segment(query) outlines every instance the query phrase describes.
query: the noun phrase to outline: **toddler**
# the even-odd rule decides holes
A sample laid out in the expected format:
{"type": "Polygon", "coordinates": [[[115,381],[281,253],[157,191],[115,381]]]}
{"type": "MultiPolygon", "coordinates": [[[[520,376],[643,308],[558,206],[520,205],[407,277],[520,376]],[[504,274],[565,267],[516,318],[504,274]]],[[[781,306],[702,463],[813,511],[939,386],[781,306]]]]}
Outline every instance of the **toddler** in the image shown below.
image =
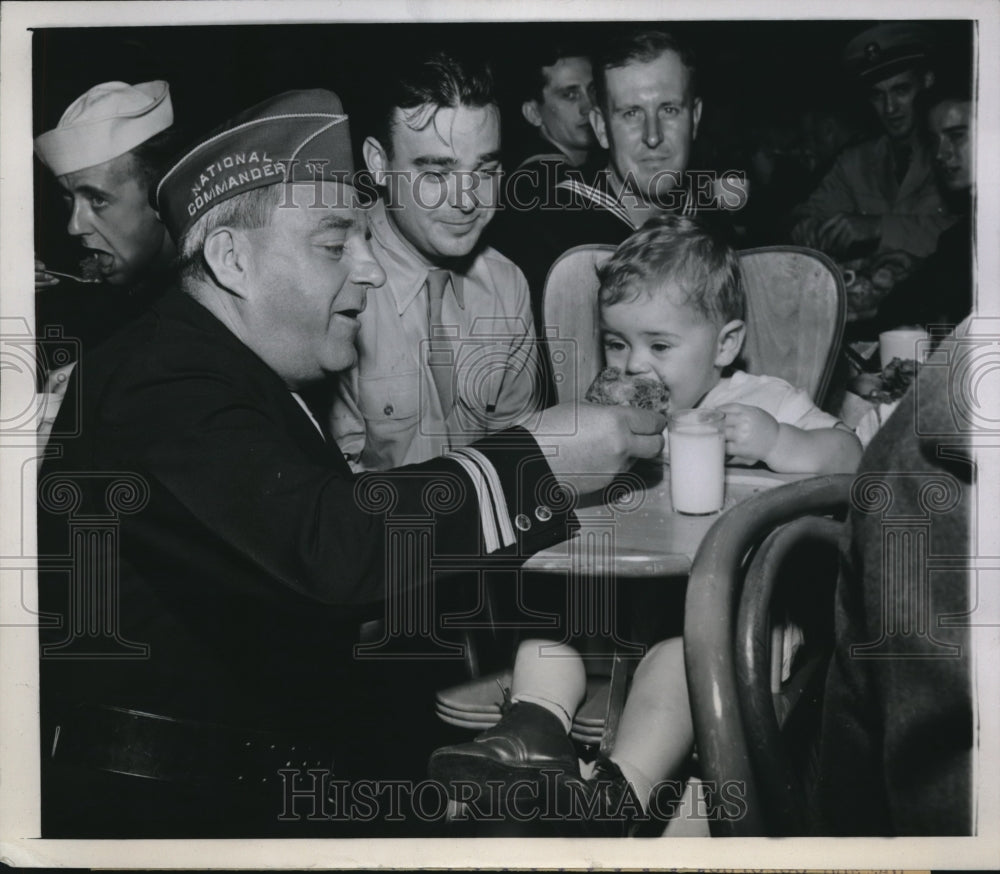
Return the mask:
{"type": "MultiPolygon", "coordinates": [[[[820,473],[852,472],[863,451],[857,438],[845,425],[816,407],[805,392],[780,379],[733,370],[745,337],[745,303],[735,251],[696,220],[670,215],[650,222],[623,243],[600,271],[600,317],[605,363],[629,376],[657,380],[667,389],[669,410],[703,407],[725,412],[726,450],[731,459],[746,463],[762,462],[775,472],[820,473]]],[[[469,743],[438,749],[430,759],[431,776],[442,781],[537,780],[542,771],[556,771],[579,782],[579,764],[567,732],[587,690],[583,661],[569,644],[533,639],[521,643],[515,661],[509,707],[499,723],[469,743]]],[[[579,786],[605,815],[594,827],[627,833],[635,818],[605,814],[631,806],[636,815],[647,810],[655,787],[681,772],[694,744],[684,670],[682,638],[676,638],[654,645],[637,668],[624,709],[614,750],[607,759],[599,757],[592,778],[579,786]]]]}

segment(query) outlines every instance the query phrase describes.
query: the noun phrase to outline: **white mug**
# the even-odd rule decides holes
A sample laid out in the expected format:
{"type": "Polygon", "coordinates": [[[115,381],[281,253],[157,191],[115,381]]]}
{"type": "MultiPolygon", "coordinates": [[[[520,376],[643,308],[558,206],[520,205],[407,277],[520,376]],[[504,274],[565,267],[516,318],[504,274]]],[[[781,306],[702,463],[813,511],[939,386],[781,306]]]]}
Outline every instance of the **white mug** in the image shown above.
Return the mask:
{"type": "Polygon", "coordinates": [[[925,341],[930,338],[926,331],[916,328],[900,328],[881,333],[879,337],[880,366],[884,370],[895,357],[905,360],[924,361],[928,352],[926,344],[920,345],[920,341],[925,341]]]}

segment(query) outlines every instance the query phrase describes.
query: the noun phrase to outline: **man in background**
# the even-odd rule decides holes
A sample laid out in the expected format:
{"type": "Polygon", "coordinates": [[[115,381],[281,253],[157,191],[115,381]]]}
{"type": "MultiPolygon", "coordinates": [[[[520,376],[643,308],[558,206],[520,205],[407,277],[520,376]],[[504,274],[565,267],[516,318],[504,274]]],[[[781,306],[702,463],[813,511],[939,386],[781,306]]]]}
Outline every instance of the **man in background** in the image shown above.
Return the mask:
{"type": "Polygon", "coordinates": [[[595,102],[589,116],[598,143],[609,151],[607,166],[589,183],[570,177],[556,186],[557,203],[510,214],[510,237],[504,241],[504,251],[526,273],[531,289],[535,315],[541,324],[543,287],[548,271],[561,254],[574,246],[596,243],[617,245],[653,216],[666,212],[693,213],[694,201],[686,186],[685,174],[702,111],[692,54],[671,35],[661,31],[634,30],[621,34],[604,45],[594,59],[595,102]]]}
{"type": "MultiPolygon", "coordinates": [[[[36,137],[34,145],[39,160],[55,175],[70,213],[66,232],[81,243],[86,255],[82,262],[62,271],[80,276],[82,283],[48,273],[44,262],[36,258],[36,336],[49,340],[41,349],[53,348],[52,335],[78,340],[84,352],[92,349],[144,311],[166,289],[170,279],[168,268],[175,249],[149,198],[177,148],[177,137],[172,127],[174,115],[167,82],[158,80],[131,85],[117,81],[101,83],[88,90],[66,109],[56,127],[36,137]]],[[[39,429],[45,439],[59,409],[72,363],[52,370],[50,362],[40,361],[39,380],[46,397],[39,429]]]]}
{"type": "Polygon", "coordinates": [[[508,193],[507,202],[515,209],[530,202],[527,196],[540,190],[548,190],[565,177],[567,169],[578,168],[584,175],[588,165],[600,152],[590,121],[593,91],[593,75],[590,57],[584,49],[572,44],[554,43],[540,47],[522,68],[523,85],[520,109],[523,119],[533,130],[529,141],[522,146],[521,152],[523,156],[508,175],[508,183],[517,187],[508,193]]]}
{"type": "Polygon", "coordinates": [[[894,21],[866,30],[852,39],[845,49],[844,64],[846,71],[867,96],[883,130],[881,136],[845,150],[808,200],[793,212],[792,238],[796,243],[825,251],[840,260],[865,256],[882,251],[900,250],[922,258],[934,250],[939,234],[952,222],[935,183],[931,158],[919,135],[917,97],[934,82],[932,63],[933,35],[922,25],[894,21]]]}
{"type": "MultiPolygon", "coordinates": [[[[88,256],[76,271],[87,281],[102,282],[119,292],[117,301],[130,315],[162,291],[167,268],[175,252],[170,237],[150,201],[150,194],[172,157],[176,142],[171,129],[174,117],[167,82],[155,81],[130,85],[120,82],[105,82],[90,89],[67,108],[56,127],[35,138],[35,150],[41,162],[55,175],[70,211],[66,232],[79,241],[88,256]]],[[[36,263],[36,281],[44,285],[56,285],[59,278],[45,272],[45,264],[36,263]]]]}
{"type": "Polygon", "coordinates": [[[944,197],[958,218],[955,223],[941,234],[936,250],[904,281],[896,285],[879,305],[876,323],[880,331],[902,326],[956,325],[970,313],[974,299],[972,214],[975,199],[974,110],[971,91],[971,78],[967,76],[955,81],[936,85],[926,94],[927,125],[939,183],[944,197]]]}

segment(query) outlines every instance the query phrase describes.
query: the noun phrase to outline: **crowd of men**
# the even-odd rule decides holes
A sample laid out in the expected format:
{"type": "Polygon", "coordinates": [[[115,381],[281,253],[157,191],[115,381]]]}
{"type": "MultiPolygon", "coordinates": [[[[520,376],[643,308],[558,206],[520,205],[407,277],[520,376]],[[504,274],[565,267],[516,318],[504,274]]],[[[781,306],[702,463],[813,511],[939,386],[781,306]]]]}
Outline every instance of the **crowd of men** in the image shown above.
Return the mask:
{"type": "MultiPolygon", "coordinates": [[[[40,609],[67,621],[42,629],[43,831],[52,836],[275,834],[329,833],[330,816],[298,817],[287,806],[323,770],[345,781],[420,777],[428,752],[407,739],[428,737],[428,704],[449,675],[434,661],[403,657],[357,658],[356,647],[384,635],[384,605],[395,593],[434,589],[432,558],[478,569],[509,568],[572,531],[574,497],[601,488],[637,460],[660,455],[665,420],[653,411],[585,404],[550,405],[540,311],[546,275],[560,254],[579,244],[619,244],[653,217],[672,212],[728,224],[746,201],[746,187],[700,184],[689,163],[702,114],[697,62],[687,48],[664,30],[635,30],[590,51],[568,44],[535,59],[520,109],[535,134],[521,163],[501,173],[502,119],[489,69],[437,51],[398,71],[355,160],[344,107],[330,90],[303,90],[273,96],[176,149],[168,82],[104,83],[85,92],[35,144],[38,157],[57,179],[71,209],[67,230],[89,254],[83,268],[104,289],[116,318],[86,331],[81,362],[50,396],[74,396],[75,436],[63,436],[58,417],[39,481],[40,553],[64,554],[79,526],[110,513],[116,517],[111,554],[78,557],[91,576],[70,585],[61,573],[42,575],[40,609]],[[356,180],[362,162],[379,195],[368,205],[356,180]],[[83,633],[77,624],[91,616],[110,617],[83,633]]],[[[886,308],[899,323],[961,318],[971,305],[969,208],[950,209],[949,193],[971,193],[971,93],[934,93],[933,42],[918,25],[894,24],[868,29],[846,47],[846,75],[866,90],[885,135],[845,150],[793,219],[792,239],[840,257],[902,250],[918,260],[934,253],[943,230],[954,235],[945,256],[968,265],[964,297],[925,280],[920,294],[898,285],[886,308]]],[[[59,287],[36,260],[40,296],[59,287]]],[[[39,325],[66,320],[66,309],[39,310],[39,325]]],[[[364,816],[352,815],[336,834],[364,828],[364,816]]]]}

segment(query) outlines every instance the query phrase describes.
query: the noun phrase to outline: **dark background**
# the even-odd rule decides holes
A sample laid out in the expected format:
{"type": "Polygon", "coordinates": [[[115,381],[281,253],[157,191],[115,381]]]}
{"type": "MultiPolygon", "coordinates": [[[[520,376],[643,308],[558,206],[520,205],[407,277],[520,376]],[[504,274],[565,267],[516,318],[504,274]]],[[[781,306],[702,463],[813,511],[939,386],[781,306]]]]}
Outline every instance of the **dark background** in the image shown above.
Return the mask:
{"type": "MultiPolygon", "coordinates": [[[[222,120],[263,99],[289,89],[324,87],[338,92],[351,118],[352,135],[358,144],[367,132],[371,89],[393,73],[405,53],[439,46],[492,61],[504,112],[504,147],[514,156],[527,129],[519,113],[520,62],[536,45],[570,39],[594,46],[622,22],[548,23],[311,24],[48,29],[34,32],[33,134],[53,128],[66,107],[94,84],[115,79],[131,83],[165,78],[170,84],[177,125],[193,138],[217,126],[222,120]]],[[[840,55],[847,40],[875,21],[809,21],[772,21],[649,22],[672,32],[696,49],[704,110],[693,166],[719,167],[744,160],[749,143],[768,129],[789,125],[803,108],[852,96],[841,71],[840,55]]],[[[78,256],[64,233],[65,211],[53,180],[36,160],[36,250],[52,266],[74,263],[78,256]]],[[[972,55],[973,23],[965,21],[929,21],[939,41],[942,66],[967,64],[972,55]]],[[[873,121],[862,113],[861,124],[873,121]]]]}

